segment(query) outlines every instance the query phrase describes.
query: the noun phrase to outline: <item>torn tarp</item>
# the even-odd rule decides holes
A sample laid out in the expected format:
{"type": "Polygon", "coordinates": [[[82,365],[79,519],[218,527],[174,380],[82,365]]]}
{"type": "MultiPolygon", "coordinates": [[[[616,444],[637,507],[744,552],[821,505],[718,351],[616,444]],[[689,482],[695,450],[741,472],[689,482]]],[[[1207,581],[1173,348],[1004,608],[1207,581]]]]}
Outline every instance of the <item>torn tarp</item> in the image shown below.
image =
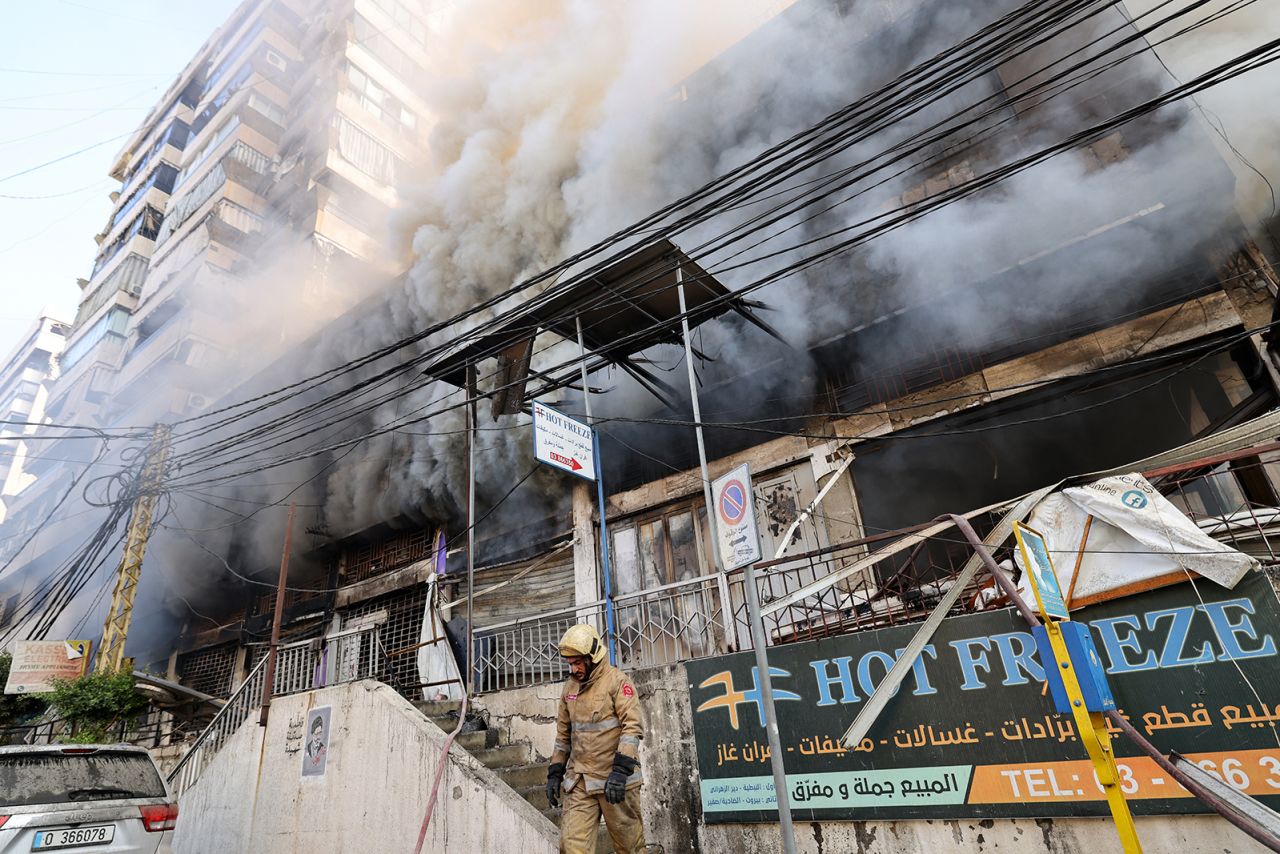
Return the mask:
{"type": "MultiPolygon", "coordinates": [[[[1082,486],[1068,488],[1045,497],[1032,511],[1028,523],[1043,534],[1048,542],[1056,573],[1070,607],[1078,607],[1183,580],[1186,569],[1231,589],[1258,561],[1209,537],[1139,474],[1109,476],[1082,486]]],[[[1019,585],[1030,596],[1025,571],[1019,585]]],[[[1014,554],[1020,568],[1022,556],[1014,554]]]]}

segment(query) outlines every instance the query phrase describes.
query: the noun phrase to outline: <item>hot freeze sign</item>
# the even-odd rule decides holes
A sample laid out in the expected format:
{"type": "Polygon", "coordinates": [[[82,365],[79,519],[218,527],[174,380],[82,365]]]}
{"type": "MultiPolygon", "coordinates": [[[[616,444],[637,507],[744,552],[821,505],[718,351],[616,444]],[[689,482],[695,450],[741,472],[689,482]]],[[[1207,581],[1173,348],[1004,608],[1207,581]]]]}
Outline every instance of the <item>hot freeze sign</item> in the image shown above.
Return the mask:
{"type": "Polygon", "coordinates": [[[566,416],[536,401],[533,405],[534,447],[537,460],[589,480],[595,480],[594,444],[592,428],[588,425],[566,416]]]}
{"type": "MultiPolygon", "coordinates": [[[[770,648],[769,660],[791,809],[795,820],[936,819],[1107,815],[1107,805],[1071,716],[1056,714],[1042,690],[1045,673],[1033,636],[1011,609],[955,617],[944,622],[876,724],[856,747],[846,748],[839,737],[910,640],[916,626],[897,626],[770,648]]],[[[1121,714],[1164,753],[1177,750],[1236,789],[1280,806],[1280,608],[1266,575],[1253,571],[1230,590],[1201,582],[1198,592],[1186,583],[1081,609],[1075,615],[1093,633],[1121,714]]],[[[688,662],[687,666],[704,817],[707,822],[778,821],[759,681],[753,654],[746,652],[688,662]]],[[[1207,812],[1207,808],[1133,745],[1113,732],[1118,774],[1133,813],[1143,815],[1207,812]]]]}

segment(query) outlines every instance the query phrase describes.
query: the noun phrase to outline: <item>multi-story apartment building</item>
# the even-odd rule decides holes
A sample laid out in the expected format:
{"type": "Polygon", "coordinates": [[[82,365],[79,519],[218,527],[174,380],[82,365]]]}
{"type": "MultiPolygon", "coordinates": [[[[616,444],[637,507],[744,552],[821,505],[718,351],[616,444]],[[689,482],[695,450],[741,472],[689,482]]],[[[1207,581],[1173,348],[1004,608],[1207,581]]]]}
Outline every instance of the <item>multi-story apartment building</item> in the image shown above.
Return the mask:
{"type": "Polygon", "coordinates": [[[4,440],[0,458],[0,524],[4,521],[10,501],[35,479],[27,470],[27,457],[32,451],[31,443],[25,438],[33,434],[44,417],[50,390],[58,375],[58,358],[65,346],[68,323],[48,313],[42,313],[0,368],[0,439],[4,440]]]}
{"type": "MultiPolygon", "coordinates": [[[[245,0],[191,60],[113,160],[109,175],[120,183],[111,217],[97,237],[99,248],[59,360],[60,375],[47,403],[49,417],[81,424],[140,428],[200,412],[277,353],[405,267],[409,258],[388,248],[387,221],[398,200],[397,187],[424,162],[429,118],[421,95],[425,50],[436,3],[416,0],[245,0]]],[[[39,565],[53,560],[59,514],[49,515],[78,472],[93,459],[98,447],[82,433],[48,442],[46,459],[28,472],[37,478],[15,503],[8,530],[44,525],[49,529],[19,562],[39,565]]]]}

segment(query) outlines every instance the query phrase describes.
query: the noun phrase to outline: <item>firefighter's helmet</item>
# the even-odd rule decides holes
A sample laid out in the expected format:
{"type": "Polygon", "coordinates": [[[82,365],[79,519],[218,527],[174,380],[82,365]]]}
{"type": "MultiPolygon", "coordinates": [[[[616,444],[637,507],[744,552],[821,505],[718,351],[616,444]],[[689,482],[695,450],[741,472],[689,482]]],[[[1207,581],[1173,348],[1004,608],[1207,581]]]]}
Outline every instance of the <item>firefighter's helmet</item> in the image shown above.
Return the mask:
{"type": "Polygon", "coordinates": [[[605,649],[597,630],[589,624],[576,624],[568,629],[560,641],[559,648],[561,656],[566,657],[583,656],[589,658],[595,665],[602,661],[605,655],[605,649]]]}

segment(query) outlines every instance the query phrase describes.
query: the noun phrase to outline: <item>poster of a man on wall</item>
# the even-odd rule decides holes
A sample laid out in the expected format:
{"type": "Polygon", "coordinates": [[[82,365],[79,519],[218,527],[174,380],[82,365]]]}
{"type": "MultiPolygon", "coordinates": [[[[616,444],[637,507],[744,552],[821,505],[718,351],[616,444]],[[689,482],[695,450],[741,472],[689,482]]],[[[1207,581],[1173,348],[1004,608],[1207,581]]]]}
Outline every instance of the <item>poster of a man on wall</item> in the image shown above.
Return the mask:
{"type": "Polygon", "coordinates": [[[303,777],[324,776],[329,745],[331,707],[317,707],[308,712],[301,773],[303,777]]]}

